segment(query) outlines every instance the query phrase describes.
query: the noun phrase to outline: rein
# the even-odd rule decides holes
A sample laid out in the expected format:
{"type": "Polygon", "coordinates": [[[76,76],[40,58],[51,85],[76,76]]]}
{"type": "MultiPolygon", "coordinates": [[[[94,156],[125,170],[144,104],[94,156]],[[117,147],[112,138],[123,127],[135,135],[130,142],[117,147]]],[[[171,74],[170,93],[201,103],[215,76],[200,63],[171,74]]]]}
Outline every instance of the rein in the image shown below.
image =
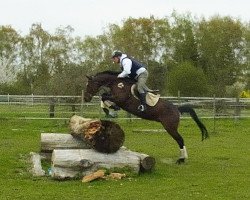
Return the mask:
{"type": "MultiPolygon", "coordinates": [[[[96,82],[98,83],[99,86],[100,84],[100,88],[104,88],[107,87],[109,88],[113,85],[118,84],[119,84],[119,78],[117,78],[116,74],[115,76],[114,74],[115,78],[113,77],[109,79],[108,80],[107,78],[105,83],[104,81],[99,79],[99,81],[97,78],[96,82]]],[[[128,92],[128,98],[134,97],[133,96],[130,91],[127,91],[126,93],[128,92]]],[[[121,81],[122,81],[124,85],[127,84],[123,82],[125,82],[125,79],[124,81],[122,77],[121,81]]],[[[116,86],[119,87],[118,85],[116,86]]]]}

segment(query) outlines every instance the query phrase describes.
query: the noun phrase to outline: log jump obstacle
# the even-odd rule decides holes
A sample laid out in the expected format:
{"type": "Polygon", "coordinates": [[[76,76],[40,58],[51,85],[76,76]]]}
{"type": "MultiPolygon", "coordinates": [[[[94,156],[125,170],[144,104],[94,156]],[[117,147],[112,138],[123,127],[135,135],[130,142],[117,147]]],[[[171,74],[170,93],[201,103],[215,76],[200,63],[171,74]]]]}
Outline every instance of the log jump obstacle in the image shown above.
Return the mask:
{"type": "Polygon", "coordinates": [[[46,174],[41,166],[41,159],[47,159],[51,164],[51,173],[49,174],[53,179],[63,180],[71,178],[79,178],[95,172],[100,169],[129,169],[134,173],[140,174],[139,173],[152,170],[155,165],[155,159],[147,154],[132,151],[123,146],[122,146],[125,139],[125,134],[117,123],[110,121],[100,120],[85,118],[78,116],[73,116],[70,120],[69,125],[70,133],[41,133],[41,149],[40,154],[36,153],[31,153],[32,166],[31,171],[34,176],[43,176],[46,174]]]}

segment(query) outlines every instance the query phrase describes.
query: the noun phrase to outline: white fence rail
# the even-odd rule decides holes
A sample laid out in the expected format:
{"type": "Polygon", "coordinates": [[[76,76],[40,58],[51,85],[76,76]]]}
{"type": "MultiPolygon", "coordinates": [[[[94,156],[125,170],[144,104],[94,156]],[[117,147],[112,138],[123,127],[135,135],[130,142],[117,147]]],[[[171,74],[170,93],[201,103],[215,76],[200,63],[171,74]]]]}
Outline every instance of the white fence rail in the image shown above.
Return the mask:
{"type": "MultiPolygon", "coordinates": [[[[0,111],[1,117],[33,118],[35,119],[48,118],[69,118],[73,114],[85,115],[92,117],[103,117],[102,111],[100,107],[100,98],[96,96],[93,99],[90,103],[85,103],[82,96],[51,96],[35,95],[0,95],[0,111]]],[[[233,98],[189,97],[160,97],[172,102],[177,105],[189,104],[189,105],[193,106],[201,117],[206,118],[250,118],[250,98],[233,98]]],[[[123,111],[119,111],[119,119],[123,118],[134,117],[129,115],[123,111]]]]}

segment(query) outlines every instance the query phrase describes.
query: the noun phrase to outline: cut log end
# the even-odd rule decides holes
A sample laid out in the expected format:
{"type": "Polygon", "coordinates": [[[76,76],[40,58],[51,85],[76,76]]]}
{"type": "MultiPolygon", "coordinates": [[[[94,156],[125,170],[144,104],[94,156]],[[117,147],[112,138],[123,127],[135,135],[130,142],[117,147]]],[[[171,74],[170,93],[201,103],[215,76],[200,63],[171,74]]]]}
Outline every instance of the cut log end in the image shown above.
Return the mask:
{"type": "Polygon", "coordinates": [[[156,163],[155,158],[151,157],[152,156],[148,156],[143,159],[141,161],[140,171],[144,172],[147,171],[152,171],[153,167],[154,169],[155,163],[156,163]]]}
{"type": "Polygon", "coordinates": [[[107,153],[113,153],[117,151],[123,145],[125,137],[124,131],[121,129],[119,125],[114,122],[105,120],[95,120],[79,117],[81,116],[73,116],[70,121],[70,125],[71,135],[75,137],[76,138],[83,140],[87,143],[94,149],[100,152],[107,153]]]}
{"type": "Polygon", "coordinates": [[[120,149],[121,146],[123,145],[125,137],[124,131],[121,129],[119,125],[113,122],[105,120],[101,120],[102,126],[100,130],[100,131],[93,136],[93,140],[91,140],[91,145],[92,143],[93,148],[100,152],[109,153],[113,153],[120,149]]]}

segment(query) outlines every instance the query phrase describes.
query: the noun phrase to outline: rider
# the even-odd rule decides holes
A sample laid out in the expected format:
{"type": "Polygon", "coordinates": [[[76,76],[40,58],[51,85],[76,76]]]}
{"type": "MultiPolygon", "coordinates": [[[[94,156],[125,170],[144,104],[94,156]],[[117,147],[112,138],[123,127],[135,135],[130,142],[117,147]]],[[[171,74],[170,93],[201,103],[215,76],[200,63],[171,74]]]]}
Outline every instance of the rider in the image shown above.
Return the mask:
{"type": "Polygon", "coordinates": [[[120,51],[117,50],[113,52],[112,57],[114,63],[120,64],[122,71],[118,76],[118,78],[121,78],[128,77],[137,81],[136,85],[139,93],[140,105],[138,108],[142,112],[146,110],[146,94],[149,89],[146,85],[146,83],[148,76],[148,72],[144,65],[142,64],[130,57],[120,51]]]}

